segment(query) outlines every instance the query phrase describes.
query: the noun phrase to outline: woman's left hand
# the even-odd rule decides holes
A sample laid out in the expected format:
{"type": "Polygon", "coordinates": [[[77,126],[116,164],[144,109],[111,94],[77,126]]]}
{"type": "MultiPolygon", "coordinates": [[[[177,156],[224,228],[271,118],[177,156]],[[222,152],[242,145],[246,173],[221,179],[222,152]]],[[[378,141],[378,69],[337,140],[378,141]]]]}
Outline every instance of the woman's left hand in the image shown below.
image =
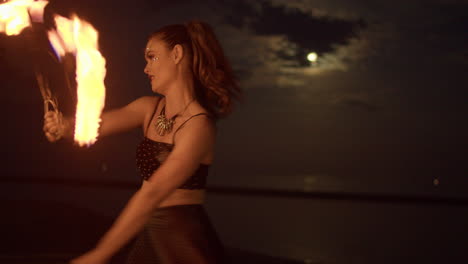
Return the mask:
{"type": "Polygon", "coordinates": [[[109,261],[109,257],[103,255],[99,252],[95,250],[92,250],[70,261],[69,264],[107,264],[109,261]]]}

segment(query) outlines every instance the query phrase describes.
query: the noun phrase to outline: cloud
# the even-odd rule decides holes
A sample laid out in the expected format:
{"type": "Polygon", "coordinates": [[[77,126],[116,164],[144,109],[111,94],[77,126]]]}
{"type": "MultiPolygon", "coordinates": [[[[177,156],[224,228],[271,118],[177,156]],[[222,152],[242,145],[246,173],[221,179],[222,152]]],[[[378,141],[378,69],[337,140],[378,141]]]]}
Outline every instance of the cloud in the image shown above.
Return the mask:
{"type": "MultiPolygon", "coordinates": [[[[154,15],[144,15],[139,22],[150,32],[159,25],[186,21],[195,18],[200,18],[210,23],[214,28],[235,70],[240,78],[242,87],[248,91],[259,90],[269,93],[266,97],[273,101],[289,96],[287,104],[291,106],[296,102],[307,104],[322,104],[331,107],[342,106],[356,108],[358,98],[365,104],[381,109],[375,102],[382,98],[386,98],[397,90],[408,89],[411,68],[431,67],[430,59],[425,53],[437,50],[434,42],[421,43],[419,37],[430,39],[423,32],[424,23],[419,23],[419,19],[433,9],[425,8],[423,14],[415,12],[421,3],[394,4],[379,0],[377,4],[371,4],[360,1],[328,0],[301,1],[297,0],[283,1],[276,0],[251,2],[247,1],[209,1],[202,5],[185,1],[177,1],[165,4],[164,8],[154,8],[154,15]],[[312,67],[297,63],[298,56],[303,56],[307,45],[315,45],[322,47],[317,64],[312,67]],[[302,27],[297,21],[336,28],[341,33],[330,38],[323,32],[313,31],[308,27],[302,27]],[[257,20],[263,9],[279,13],[279,22],[289,25],[295,30],[289,31],[287,27],[281,29],[273,19],[257,20]],[[357,27],[350,35],[347,26],[362,23],[366,25],[357,27]],[[328,21],[342,21],[336,25],[328,21]],[[335,98],[352,98],[339,100],[335,98]]],[[[445,29],[439,34],[434,37],[442,46],[445,29]]],[[[435,16],[434,20],[445,22],[449,23],[440,16],[435,16]]],[[[443,52],[433,53],[444,58],[443,52]]],[[[452,55],[451,59],[460,58],[452,55]]]]}
{"type": "Polygon", "coordinates": [[[297,65],[293,59],[281,57],[277,54],[295,54],[299,48],[297,44],[290,41],[286,35],[279,35],[259,36],[249,31],[243,31],[226,25],[225,28],[230,28],[230,30],[220,30],[223,32],[235,32],[236,37],[226,41],[226,45],[229,50],[237,50],[233,60],[235,66],[239,68],[243,68],[250,73],[244,77],[243,84],[249,89],[279,87],[302,87],[305,89],[310,89],[308,84],[316,80],[323,75],[328,75],[336,73],[352,71],[368,67],[368,60],[374,56],[381,55],[382,49],[386,52],[390,52],[391,41],[389,40],[394,33],[391,27],[384,25],[372,25],[358,33],[359,35],[350,39],[347,44],[339,44],[333,45],[332,51],[320,54],[317,64],[308,66],[297,67],[297,65]]]}
{"type": "MultiPolygon", "coordinates": [[[[273,1],[262,1],[261,6],[258,2],[249,6],[250,2],[244,1],[236,2],[239,6],[234,10],[237,16],[231,16],[227,23],[219,26],[227,51],[234,63],[234,67],[242,74],[243,85],[249,89],[272,87],[303,87],[310,90],[307,84],[318,75],[328,74],[336,72],[346,72],[352,69],[365,67],[370,57],[375,56],[386,46],[386,50],[390,49],[389,40],[396,34],[391,25],[383,23],[370,23],[364,26],[358,14],[349,12],[345,15],[341,13],[322,12],[317,15],[315,7],[306,3],[312,1],[273,1]],[[313,65],[306,61],[307,52],[319,52],[318,62],[313,65]],[[258,20],[250,16],[259,16],[258,20]],[[229,53],[235,50],[236,55],[229,53]]],[[[348,10],[345,5],[343,10],[348,10]]]]}

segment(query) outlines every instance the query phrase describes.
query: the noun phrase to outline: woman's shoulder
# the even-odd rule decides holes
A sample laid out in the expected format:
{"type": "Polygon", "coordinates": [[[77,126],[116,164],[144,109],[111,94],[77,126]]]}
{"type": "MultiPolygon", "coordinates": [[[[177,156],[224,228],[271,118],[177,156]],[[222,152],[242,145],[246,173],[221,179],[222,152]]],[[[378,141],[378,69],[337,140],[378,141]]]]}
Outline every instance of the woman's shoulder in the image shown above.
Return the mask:
{"type": "Polygon", "coordinates": [[[185,133],[193,134],[191,133],[212,134],[216,131],[216,124],[210,113],[203,108],[199,108],[186,115],[182,124],[176,130],[186,130],[185,133]]]}
{"type": "Polygon", "coordinates": [[[202,145],[203,148],[210,149],[214,143],[216,136],[216,125],[207,115],[203,114],[195,114],[185,119],[182,124],[178,126],[173,135],[172,141],[174,145],[185,145],[187,144],[193,148],[193,144],[198,145],[202,145]]]}
{"type": "Polygon", "coordinates": [[[215,122],[212,122],[215,120],[213,115],[204,107],[198,104],[197,104],[186,113],[185,118],[185,122],[191,122],[200,124],[204,126],[211,126],[215,125],[215,122]]]}

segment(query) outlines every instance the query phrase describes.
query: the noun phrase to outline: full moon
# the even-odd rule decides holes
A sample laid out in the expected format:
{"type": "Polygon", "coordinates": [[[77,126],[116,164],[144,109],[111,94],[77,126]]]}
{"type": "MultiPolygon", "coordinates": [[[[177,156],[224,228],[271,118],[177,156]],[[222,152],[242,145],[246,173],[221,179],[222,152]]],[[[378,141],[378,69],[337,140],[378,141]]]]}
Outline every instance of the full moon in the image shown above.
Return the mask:
{"type": "Polygon", "coordinates": [[[307,57],[308,61],[312,62],[316,62],[316,61],[318,57],[317,53],[313,52],[312,52],[308,54],[307,57]]]}

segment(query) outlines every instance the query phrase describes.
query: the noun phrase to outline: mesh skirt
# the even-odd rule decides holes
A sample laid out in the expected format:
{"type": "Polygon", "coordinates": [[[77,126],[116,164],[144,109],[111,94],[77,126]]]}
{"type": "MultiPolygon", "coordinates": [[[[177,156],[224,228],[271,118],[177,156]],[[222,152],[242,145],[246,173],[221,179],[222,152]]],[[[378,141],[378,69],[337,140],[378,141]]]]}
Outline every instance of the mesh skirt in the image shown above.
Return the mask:
{"type": "Polygon", "coordinates": [[[203,206],[198,204],[192,205],[180,205],[158,208],[143,230],[134,241],[130,248],[129,254],[127,258],[126,264],[156,264],[195,263],[199,264],[224,263],[224,251],[221,243],[209,219],[203,206]]]}

